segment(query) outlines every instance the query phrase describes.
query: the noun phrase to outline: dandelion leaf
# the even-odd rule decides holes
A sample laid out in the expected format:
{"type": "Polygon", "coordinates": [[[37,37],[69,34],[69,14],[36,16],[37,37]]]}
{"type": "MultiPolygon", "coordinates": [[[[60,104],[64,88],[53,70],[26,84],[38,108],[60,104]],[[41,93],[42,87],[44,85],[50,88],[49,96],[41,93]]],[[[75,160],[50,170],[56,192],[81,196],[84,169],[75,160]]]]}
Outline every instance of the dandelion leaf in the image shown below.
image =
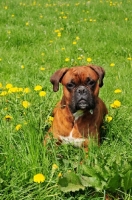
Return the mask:
{"type": "Polygon", "coordinates": [[[127,172],[124,176],[122,180],[122,189],[123,187],[125,191],[126,191],[130,189],[132,189],[132,170],[131,170],[127,172]]]}
{"type": "Polygon", "coordinates": [[[62,177],[64,178],[60,178],[58,182],[58,184],[62,187],[67,187],[68,185],[68,181],[66,177],[62,177]]]}
{"type": "Polygon", "coordinates": [[[88,187],[93,187],[98,191],[102,190],[105,184],[105,182],[104,181],[100,181],[97,177],[95,177],[81,176],[80,179],[82,183],[83,186],[88,187]]]}
{"type": "Polygon", "coordinates": [[[86,188],[84,186],[75,184],[69,183],[67,187],[60,187],[60,190],[66,193],[69,192],[73,192],[81,190],[80,189],[84,190],[86,188]]]}
{"type": "Polygon", "coordinates": [[[90,167],[86,166],[87,165],[82,165],[83,174],[88,176],[92,176],[91,177],[96,175],[96,174],[95,170],[90,167]]]}
{"type": "Polygon", "coordinates": [[[120,187],[121,183],[121,177],[117,174],[116,174],[108,180],[107,187],[110,191],[114,191],[118,188],[120,187]]]}
{"type": "Polygon", "coordinates": [[[73,191],[71,192],[79,191],[80,189],[84,190],[85,188],[82,184],[79,177],[75,173],[71,172],[67,173],[66,172],[65,176],[59,179],[58,183],[60,187],[60,190],[66,193],[66,192],[70,192],[73,191]]]}

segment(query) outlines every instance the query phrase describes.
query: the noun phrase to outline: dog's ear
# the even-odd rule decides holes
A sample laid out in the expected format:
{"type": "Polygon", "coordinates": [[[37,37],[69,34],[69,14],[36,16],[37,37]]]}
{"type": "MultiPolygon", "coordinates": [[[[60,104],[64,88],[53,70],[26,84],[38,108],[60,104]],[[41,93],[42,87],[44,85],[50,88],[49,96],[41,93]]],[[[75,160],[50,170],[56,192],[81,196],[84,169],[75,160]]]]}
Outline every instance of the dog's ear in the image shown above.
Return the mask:
{"type": "Polygon", "coordinates": [[[60,83],[64,75],[68,70],[68,68],[63,68],[59,70],[58,70],[51,76],[50,81],[53,85],[53,91],[56,92],[59,90],[59,81],[60,83]]]}
{"type": "Polygon", "coordinates": [[[105,75],[105,71],[102,67],[93,65],[89,65],[89,67],[92,69],[98,74],[99,78],[99,87],[102,87],[103,85],[103,79],[105,75]]]}

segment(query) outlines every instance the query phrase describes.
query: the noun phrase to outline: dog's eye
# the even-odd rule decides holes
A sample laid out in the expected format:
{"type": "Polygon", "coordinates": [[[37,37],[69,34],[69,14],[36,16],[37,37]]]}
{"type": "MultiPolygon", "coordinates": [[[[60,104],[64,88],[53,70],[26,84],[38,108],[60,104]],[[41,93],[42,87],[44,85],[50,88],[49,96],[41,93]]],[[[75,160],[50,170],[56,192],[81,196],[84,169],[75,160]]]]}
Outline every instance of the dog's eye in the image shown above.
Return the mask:
{"type": "Polygon", "coordinates": [[[89,83],[89,85],[94,86],[95,85],[95,81],[93,80],[92,79],[89,83]]]}
{"type": "Polygon", "coordinates": [[[75,87],[75,83],[71,83],[73,82],[69,83],[68,82],[67,87],[69,89],[73,89],[75,87]]]}
{"type": "Polygon", "coordinates": [[[88,79],[87,81],[87,85],[92,87],[97,83],[93,80],[88,79]]]}

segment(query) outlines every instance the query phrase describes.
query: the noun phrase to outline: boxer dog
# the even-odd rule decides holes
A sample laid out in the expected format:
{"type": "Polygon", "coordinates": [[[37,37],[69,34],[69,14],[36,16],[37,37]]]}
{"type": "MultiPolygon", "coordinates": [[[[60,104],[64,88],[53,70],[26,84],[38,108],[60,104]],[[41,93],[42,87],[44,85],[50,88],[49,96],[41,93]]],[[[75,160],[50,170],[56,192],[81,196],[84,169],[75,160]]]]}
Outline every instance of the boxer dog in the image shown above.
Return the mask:
{"type": "Polygon", "coordinates": [[[51,133],[53,133],[53,137],[56,138],[59,143],[70,143],[76,146],[83,147],[87,149],[89,141],[89,137],[96,138],[100,142],[100,128],[103,123],[103,118],[107,113],[107,109],[104,103],[98,96],[100,87],[104,86],[103,85],[103,80],[105,73],[104,69],[102,67],[91,65],[87,66],[81,66],[69,68],[63,68],[57,71],[51,76],[50,80],[53,85],[53,91],[56,92],[59,90],[59,83],[63,84],[63,95],[61,100],[54,109],[53,114],[54,117],[52,125],[49,131],[51,133]]]}

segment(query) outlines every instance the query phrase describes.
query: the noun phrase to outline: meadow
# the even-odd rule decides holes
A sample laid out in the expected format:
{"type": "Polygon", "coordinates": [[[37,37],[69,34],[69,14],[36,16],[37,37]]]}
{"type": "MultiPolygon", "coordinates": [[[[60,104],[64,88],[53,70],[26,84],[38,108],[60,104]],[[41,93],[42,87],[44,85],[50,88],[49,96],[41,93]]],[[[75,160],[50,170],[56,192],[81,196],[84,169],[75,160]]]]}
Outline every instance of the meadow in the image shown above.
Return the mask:
{"type": "Polygon", "coordinates": [[[79,1],[75,0],[46,0],[1,0],[0,3],[0,111],[0,199],[3,200],[42,200],[46,199],[59,200],[98,200],[113,199],[132,200],[132,11],[132,0],[83,0],[79,1]],[[100,96],[106,104],[109,112],[104,121],[104,125],[102,128],[103,140],[99,148],[92,140],[87,154],[83,149],[74,147],[70,145],[63,145],[56,147],[54,139],[50,141],[45,148],[43,144],[43,139],[53,121],[52,114],[53,109],[62,94],[61,88],[57,93],[53,93],[51,84],[49,80],[51,75],[58,69],[65,67],[87,65],[91,63],[105,68],[106,74],[104,81],[104,85],[100,90],[100,96]]]}

